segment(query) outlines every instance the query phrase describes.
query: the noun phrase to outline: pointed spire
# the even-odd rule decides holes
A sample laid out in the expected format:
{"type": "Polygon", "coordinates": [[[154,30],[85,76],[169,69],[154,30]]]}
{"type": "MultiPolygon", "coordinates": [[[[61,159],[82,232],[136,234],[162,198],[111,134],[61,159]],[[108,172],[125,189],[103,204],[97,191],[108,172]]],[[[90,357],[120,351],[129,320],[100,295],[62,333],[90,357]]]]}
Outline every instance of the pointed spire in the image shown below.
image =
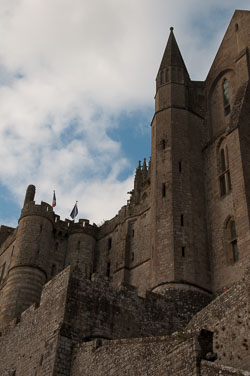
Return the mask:
{"type": "Polygon", "coordinates": [[[188,74],[185,64],[180,51],[173,32],[173,27],[170,28],[170,33],[166,48],[163,56],[159,70],[161,70],[170,66],[174,66],[176,67],[183,68],[186,72],[188,74]]]}

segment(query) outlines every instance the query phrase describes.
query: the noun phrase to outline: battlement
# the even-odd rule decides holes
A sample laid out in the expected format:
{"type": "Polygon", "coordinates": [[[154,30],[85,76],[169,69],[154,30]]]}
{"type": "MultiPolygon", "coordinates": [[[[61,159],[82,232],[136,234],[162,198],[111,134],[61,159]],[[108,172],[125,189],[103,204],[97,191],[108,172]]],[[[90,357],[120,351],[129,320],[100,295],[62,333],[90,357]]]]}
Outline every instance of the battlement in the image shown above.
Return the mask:
{"type": "Polygon", "coordinates": [[[28,201],[24,206],[21,212],[20,219],[19,217],[19,221],[25,217],[30,216],[40,216],[46,218],[52,222],[53,224],[54,222],[54,214],[52,206],[47,203],[42,201],[41,204],[36,204],[35,201],[28,201]]]}
{"type": "Polygon", "coordinates": [[[94,237],[96,237],[98,229],[98,228],[96,224],[90,224],[88,219],[79,219],[77,223],[72,220],[66,219],[64,221],[60,219],[60,216],[55,214],[54,221],[56,232],[58,232],[63,231],[68,233],[68,235],[75,233],[85,233],[90,235],[94,237]]]}

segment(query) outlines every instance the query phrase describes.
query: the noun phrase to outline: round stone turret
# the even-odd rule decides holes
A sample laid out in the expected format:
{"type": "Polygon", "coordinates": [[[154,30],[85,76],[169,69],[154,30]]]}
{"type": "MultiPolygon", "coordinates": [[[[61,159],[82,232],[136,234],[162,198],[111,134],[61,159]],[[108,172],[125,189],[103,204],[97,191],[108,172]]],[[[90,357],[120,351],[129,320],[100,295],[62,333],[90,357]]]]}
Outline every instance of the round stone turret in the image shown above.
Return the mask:
{"type": "Polygon", "coordinates": [[[90,278],[92,273],[93,273],[94,253],[96,242],[95,236],[96,236],[97,227],[89,224],[89,220],[80,219],[78,223],[70,223],[69,230],[68,248],[68,252],[66,261],[66,265],[70,265],[74,268],[77,267],[86,278],[90,278]]]}
{"type": "Polygon", "coordinates": [[[33,303],[39,303],[42,289],[47,280],[48,273],[50,266],[50,252],[53,230],[53,220],[54,216],[52,207],[44,202],[39,205],[35,205],[34,198],[35,186],[29,186],[26,193],[24,204],[19,221],[15,243],[13,247],[9,272],[7,281],[3,291],[2,305],[1,309],[0,318],[1,325],[6,323],[18,316],[33,303]]]}

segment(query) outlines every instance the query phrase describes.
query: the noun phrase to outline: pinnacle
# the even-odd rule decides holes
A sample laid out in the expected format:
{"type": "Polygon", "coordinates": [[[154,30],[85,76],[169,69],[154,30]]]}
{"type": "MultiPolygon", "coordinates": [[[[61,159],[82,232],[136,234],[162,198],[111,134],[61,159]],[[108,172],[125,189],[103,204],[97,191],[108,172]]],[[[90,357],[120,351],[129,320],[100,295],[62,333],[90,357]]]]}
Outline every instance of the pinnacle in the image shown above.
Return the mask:
{"type": "Polygon", "coordinates": [[[174,28],[170,26],[170,33],[166,48],[161,62],[160,69],[160,70],[170,66],[173,66],[183,68],[187,73],[187,70],[183,59],[177,43],[173,32],[174,28]]]}

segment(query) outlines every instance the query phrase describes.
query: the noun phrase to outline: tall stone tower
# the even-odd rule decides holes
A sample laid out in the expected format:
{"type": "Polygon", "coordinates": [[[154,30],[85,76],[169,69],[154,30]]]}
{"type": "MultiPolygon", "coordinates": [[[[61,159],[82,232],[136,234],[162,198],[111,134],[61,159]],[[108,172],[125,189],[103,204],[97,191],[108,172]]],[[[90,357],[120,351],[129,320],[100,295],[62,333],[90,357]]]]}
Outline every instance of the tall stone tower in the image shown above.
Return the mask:
{"type": "Polygon", "coordinates": [[[204,95],[202,84],[191,82],[173,32],[172,27],[168,41],[156,79],[155,114],[152,123],[152,174],[151,178],[152,190],[151,200],[152,220],[152,289],[156,292],[163,292],[170,287],[179,289],[209,290],[210,286],[209,263],[206,233],[205,202],[202,150],[203,124],[203,118],[198,108],[193,108],[191,97],[192,90],[200,91],[201,101],[204,95]]]}
{"type": "Polygon", "coordinates": [[[212,289],[216,291],[228,286],[242,277],[246,267],[250,265],[250,235],[249,228],[250,198],[250,176],[249,172],[250,160],[250,150],[249,146],[250,134],[250,114],[249,110],[250,96],[250,66],[249,62],[250,34],[249,30],[250,18],[250,11],[235,11],[205,82],[205,90],[207,106],[204,120],[206,128],[206,142],[203,149],[207,211],[207,227],[209,250],[211,255],[212,289]]]}
{"type": "Polygon", "coordinates": [[[0,316],[0,323],[3,325],[18,316],[33,303],[39,303],[42,289],[45,283],[48,279],[48,270],[50,249],[52,238],[52,234],[54,215],[53,210],[50,205],[44,203],[44,205],[35,205],[34,199],[35,195],[35,186],[28,186],[17,230],[16,239],[12,249],[7,281],[4,287],[3,292],[0,316]]]}

